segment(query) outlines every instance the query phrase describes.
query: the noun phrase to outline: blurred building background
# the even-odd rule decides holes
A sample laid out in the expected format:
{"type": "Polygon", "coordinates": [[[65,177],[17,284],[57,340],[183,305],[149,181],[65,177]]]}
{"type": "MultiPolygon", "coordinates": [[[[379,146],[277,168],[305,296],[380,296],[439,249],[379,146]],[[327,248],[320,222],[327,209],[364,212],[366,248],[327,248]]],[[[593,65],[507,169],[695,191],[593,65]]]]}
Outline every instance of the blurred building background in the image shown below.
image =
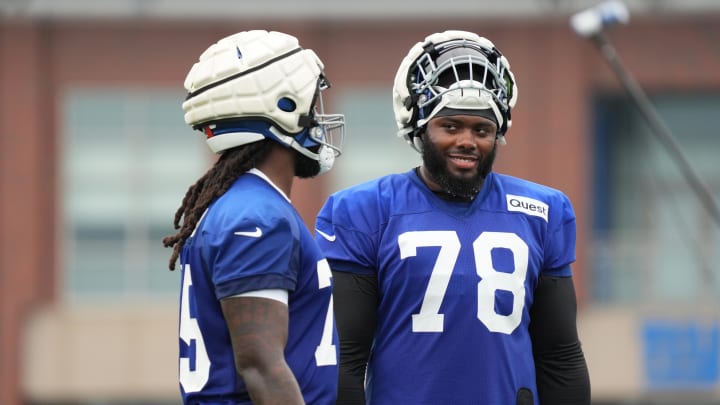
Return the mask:
{"type": "MultiPolygon", "coordinates": [[[[579,326],[591,373],[594,404],[720,404],[720,229],[707,214],[670,155],[662,148],[596,49],[569,29],[568,16],[596,3],[588,0],[449,0],[445,1],[207,0],[0,0],[0,404],[45,405],[175,404],[179,402],[176,373],[178,272],[167,271],[169,252],[159,240],[173,231],[172,218],[188,186],[212,164],[201,134],[184,126],[181,107],[185,74],[204,49],[219,38],[241,30],[264,29],[289,32],[322,57],[333,88],[325,93],[326,111],[346,113],[347,127],[345,151],[332,173],[294,186],[292,198],[309,225],[329,192],[390,172],[404,171],[419,163],[419,156],[395,136],[390,90],[397,66],[410,47],[430,33],[450,29],[471,30],[491,39],[509,59],[520,88],[507,145],[501,149],[496,170],[560,188],[572,198],[578,219],[578,260],[574,267],[580,304],[579,326]]],[[[631,23],[607,31],[624,62],[646,91],[715,198],[720,199],[720,9],[718,0],[630,0],[631,23]]]]}

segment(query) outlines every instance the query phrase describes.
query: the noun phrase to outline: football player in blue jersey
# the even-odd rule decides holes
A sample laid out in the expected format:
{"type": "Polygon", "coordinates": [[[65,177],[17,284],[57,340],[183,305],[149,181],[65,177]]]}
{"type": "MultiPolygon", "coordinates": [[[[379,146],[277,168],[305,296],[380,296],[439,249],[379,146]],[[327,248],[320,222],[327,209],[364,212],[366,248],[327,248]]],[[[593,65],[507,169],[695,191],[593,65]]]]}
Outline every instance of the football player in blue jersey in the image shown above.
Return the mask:
{"type": "Polygon", "coordinates": [[[340,370],[338,404],[394,405],[399,404],[585,405],[590,403],[589,373],[576,329],[576,299],[570,265],[575,261],[576,219],[569,199],[558,190],[491,171],[498,144],[504,144],[518,92],[508,61],[490,40],[462,30],[435,33],[413,47],[401,63],[394,82],[393,104],[400,135],[422,155],[422,165],[404,173],[388,175],[332,194],[316,218],[316,237],[333,271],[336,319],[340,338],[340,370]]]}
{"type": "Polygon", "coordinates": [[[169,267],[173,269],[179,256],[182,270],[179,335],[179,383],[184,404],[333,404],[336,399],[338,369],[337,334],[334,322],[331,272],[327,262],[289,198],[294,177],[307,178],[329,170],[339,153],[345,117],[323,113],[321,92],[329,86],[323,71],[323,64],[312,50],[300,48],[297,38],[283,33],[257,30],[233,34],[208,47],[189,72],[184,84],[189,94],[183,104],[186,123],[205,134],[211,150],[220,155],[214,165],[188,190],[173,220],[178,233],[163,239],[164,246],[174,248],[169,267]]]}

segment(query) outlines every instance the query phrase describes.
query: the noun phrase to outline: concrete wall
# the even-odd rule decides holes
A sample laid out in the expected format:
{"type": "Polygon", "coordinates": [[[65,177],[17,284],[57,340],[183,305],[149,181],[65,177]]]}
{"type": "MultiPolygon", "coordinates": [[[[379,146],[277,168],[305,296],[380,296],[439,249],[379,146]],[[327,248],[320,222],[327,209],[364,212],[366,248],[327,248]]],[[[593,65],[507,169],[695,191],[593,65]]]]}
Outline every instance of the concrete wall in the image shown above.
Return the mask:
{"type": "MultiPolygon", "coordinates": [[[[24,366],[22,376],[23,390],[30,400],[51,402],[60,400],[75,403],[92,398],[123,401],[162,400],[173,402],[179,398],[177,379],[177,309],[163,304],[150,307],[119,308],[102,306],[77,310],[57,307],[35,313],[30,319],[23,334],[23,349],[21,359],[24,366]]],[[[639,400],[657,396],[665,398],[683,395],[682,391],[651,389],[647,376],[642,323],[647,314],[641,311],[624,308],[595,308],[582,311],[579,317],[579,329],[591,377],[593,400],[598,401],[618,401],[639,400]]],[[[720,400],[720,383],[704,388],[696,397],[720,400]]],[[[717,313],[693,314],[691,319],[704,323],[717,322],[717,313]]],[[[685,320],[687,314],[677,314],[676,319],[685,320]]],[[[679,398],[677,404],[688,403],[679,398]]]]}

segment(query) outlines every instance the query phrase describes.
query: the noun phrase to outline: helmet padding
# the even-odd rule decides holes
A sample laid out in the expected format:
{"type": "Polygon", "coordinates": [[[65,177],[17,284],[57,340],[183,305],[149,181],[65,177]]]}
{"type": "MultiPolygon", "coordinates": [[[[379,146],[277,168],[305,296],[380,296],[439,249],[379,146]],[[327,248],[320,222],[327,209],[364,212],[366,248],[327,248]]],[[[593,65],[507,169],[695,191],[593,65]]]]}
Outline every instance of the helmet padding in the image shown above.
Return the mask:
{"type": "Polygon", "coordinates": [[[297,38],[281,32],[256,30],[237,33],[223,38],[203,52],[186,77],[184,85],[189,94],[182,105],[186,123],[206,134],[208,146],[215,153],[266,138],[271,138],[315,160],[328,159],[321,156],[319,149],[329,148],[334,156],[339,155],[345,118],[341,114],[327,115],[322,113],[322,93],[329,85],[323,71],[323,63],[312,50],[300,48],[297,38]]]}

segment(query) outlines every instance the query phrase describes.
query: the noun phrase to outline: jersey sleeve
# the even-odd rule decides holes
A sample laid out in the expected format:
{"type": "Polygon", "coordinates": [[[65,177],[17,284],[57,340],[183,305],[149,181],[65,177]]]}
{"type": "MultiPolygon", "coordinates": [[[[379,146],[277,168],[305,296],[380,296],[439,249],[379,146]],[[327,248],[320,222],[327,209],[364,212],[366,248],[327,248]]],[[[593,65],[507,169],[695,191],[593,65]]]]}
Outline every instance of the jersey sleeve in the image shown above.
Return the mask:
{"type": "Polygon", "coordinates": [[[351,194],[346,194],[330,196],[320,211],[316,219],[315,230],[315,238],[333,270],[361,274],[375,274],[377,266],[377,242],[376,238],[377,230],[372,229],[374,209],[367,209],[358,205],[365,200],[353,199],[351,194]]]}
{"type": "Polygon", "coordinates": [[[251,291],[270,289],[294,290],[297,278],[299,249],[299,237],[293,229],[292,222],[285,217],[252,215],[242,217],[220,231],[208,238],[208,253],[207,258],[216,295],[218,299],[251,291]]]}
{"type": "Polygon", "coordinates": [[[576,221],[574,211],[570,201],[566,196],[558,191],[556,201],[551,206],[544,253],[544,259],[543,274],[549,276],[564,277],[568,277],[572,275],[569,264],[573,263],[576,259],[575,253],[576,245],[576,221]]]}

